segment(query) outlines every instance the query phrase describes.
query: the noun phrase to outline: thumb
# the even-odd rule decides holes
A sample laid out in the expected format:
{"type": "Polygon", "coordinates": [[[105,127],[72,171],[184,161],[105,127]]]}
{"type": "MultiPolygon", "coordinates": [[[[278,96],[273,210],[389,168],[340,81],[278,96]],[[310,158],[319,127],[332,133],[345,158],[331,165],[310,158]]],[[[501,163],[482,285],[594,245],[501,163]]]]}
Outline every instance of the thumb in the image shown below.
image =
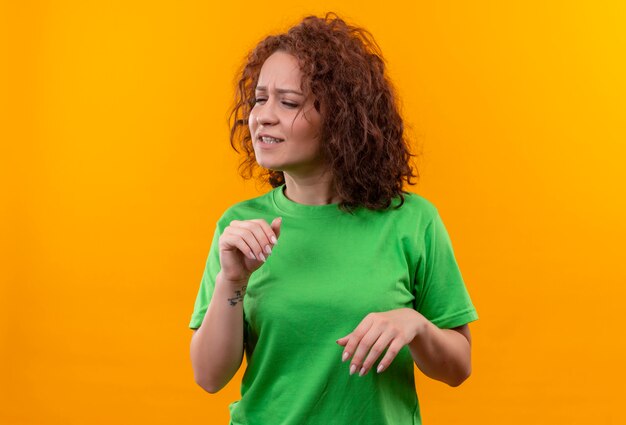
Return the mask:
{"type": "Polygon", "coordinates": [[[276,235],[277,239],[279,237],[280,233],[280,229],[282,222],[282,217],[277,217],[272,221],[271,226],[272,229],[276,235]]]}

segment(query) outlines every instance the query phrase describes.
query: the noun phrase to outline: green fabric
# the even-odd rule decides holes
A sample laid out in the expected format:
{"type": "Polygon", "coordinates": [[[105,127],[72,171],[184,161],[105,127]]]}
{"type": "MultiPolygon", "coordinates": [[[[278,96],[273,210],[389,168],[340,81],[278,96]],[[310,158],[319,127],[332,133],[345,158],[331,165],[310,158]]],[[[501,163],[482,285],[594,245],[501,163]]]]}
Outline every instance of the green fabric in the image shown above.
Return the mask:
{"type": "Polygon", "coordinates": [[[189,327],[195,329],[201,324],[213,291],[215,277],[219,270],[218,237],[230,221],[263,218],[269,223],[276,217],[283,216],[280,237],[269,258],[251,277],[244,300],[244,332],[247,366],[241,386],[241,400],[230,404],[231,424],[294,424],[421,424],[420,411],[414,383],[414,365],[408,347],[404,347],[386,371],[376,374],[375,367],[365,376],[349,375],[349,362],[341,362],[342,348],[335,341],[353,330],[368,313],[407,307],[414,308],[440,328],[451,328],[465,324],[478,318],[462,279],[447,232],[435,206],[420,195],[408,193],[403,206],[397,210],[374,211],[360,208],[353,215],[341,211],[336,205],[304,205],[293,202],[284,195],[282,185],[259,197],[239,203],[227,209],[218,222],[195,304],[189,327]]]}

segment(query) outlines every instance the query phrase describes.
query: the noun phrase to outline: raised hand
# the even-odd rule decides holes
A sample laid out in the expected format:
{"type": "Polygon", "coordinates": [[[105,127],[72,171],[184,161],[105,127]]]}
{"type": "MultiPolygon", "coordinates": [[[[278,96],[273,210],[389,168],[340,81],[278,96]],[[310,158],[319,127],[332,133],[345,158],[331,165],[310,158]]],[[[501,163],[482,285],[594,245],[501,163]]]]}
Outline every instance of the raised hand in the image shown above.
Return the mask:
{"type": "Polygon", "coordinates": [[[241,220],[233,220],[223,231],[219,240],[219,252],[222,275],[226,281],[238,283],[247,282],[251,274],[263,264],[271,253],[272,247],[276,244],[280,234],[280,228],[282,221],[282,217],[277,217],[269,224],[263,219],[241,220]]]}

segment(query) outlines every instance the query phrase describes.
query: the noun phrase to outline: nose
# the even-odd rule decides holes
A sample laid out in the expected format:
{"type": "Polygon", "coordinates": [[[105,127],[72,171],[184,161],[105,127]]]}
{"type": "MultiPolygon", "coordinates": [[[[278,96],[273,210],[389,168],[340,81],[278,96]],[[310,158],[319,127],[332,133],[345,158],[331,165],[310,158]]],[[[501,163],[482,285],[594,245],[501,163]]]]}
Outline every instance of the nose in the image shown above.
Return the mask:
{"type": "Polygon", "coordinates": [[[264,126],[276,124],[278,121],[278,117],[275,112],[274,107],[274,102],[268,100],[262,105],[257,105],[256,110],[256,120],[258,124],[264,126]]]}

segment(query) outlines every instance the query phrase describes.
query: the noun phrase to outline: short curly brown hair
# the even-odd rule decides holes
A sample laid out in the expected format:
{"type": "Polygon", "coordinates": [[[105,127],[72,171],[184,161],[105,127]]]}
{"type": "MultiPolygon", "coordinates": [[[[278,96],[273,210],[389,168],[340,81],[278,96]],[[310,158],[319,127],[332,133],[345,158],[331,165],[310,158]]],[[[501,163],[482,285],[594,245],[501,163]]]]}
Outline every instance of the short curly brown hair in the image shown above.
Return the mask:
{"type": "Polygon", "coordinates": [[[417,156],[410,152],[394,89],[386,75],[384,61],[379,46],[367,30],[349,24],[330,11],[324,17],[308,16],[285,33],[266,37],[249,53],[238,77],[236,97],[229,118],[231,146],[238,152],[237,146],[241,147],[244,153],[238,170],[244,179],[257,177],[275,187],[285,183],[283,171],[264,169],[257,164],[247,120],[255,103],[255,90],[262,65],[269,56],[279,50],[289,53],[298,59],[302,72],[302,89],[305,95],[314,94],[316,110],[322,111],[321,148],[330,170],[335,191],[341,200],[338,207],[349,213],[360,205],[373,210],[388,209],[394,197],[400,196],[399,209],[404,203],[403,180],[414,186],[413,178],[419,178],[418,169],[410,164],[410,157],[417,156]]]}

